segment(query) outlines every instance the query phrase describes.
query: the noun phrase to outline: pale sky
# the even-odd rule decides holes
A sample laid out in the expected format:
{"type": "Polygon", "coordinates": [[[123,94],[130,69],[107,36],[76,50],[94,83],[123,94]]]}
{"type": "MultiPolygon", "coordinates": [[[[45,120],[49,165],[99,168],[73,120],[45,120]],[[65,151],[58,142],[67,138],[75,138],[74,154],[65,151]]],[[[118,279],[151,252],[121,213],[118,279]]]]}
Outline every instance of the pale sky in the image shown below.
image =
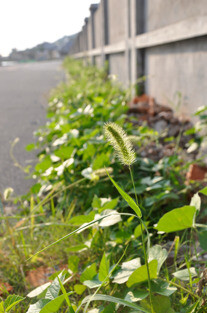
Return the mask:
{"type": "Polygon", "coordinates": [[[45,41],[52,42],[66,35],[70,35],[80,31],[84,23],[84,18],[89,16],[89,8],[91,4],[101,2],[98,0],[20,0],[0,0],[0,55],[7,56],[13,48],[20,50],[33,47],[34,46],[45,41]]]}

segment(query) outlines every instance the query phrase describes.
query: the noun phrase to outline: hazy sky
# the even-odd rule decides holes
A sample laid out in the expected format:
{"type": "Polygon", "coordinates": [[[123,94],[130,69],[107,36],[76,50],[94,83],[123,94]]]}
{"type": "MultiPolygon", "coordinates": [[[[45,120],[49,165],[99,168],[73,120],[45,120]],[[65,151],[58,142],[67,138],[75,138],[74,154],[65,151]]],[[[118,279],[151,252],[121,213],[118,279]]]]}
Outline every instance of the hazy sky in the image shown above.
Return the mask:
{"type": "Polygon", "coordinates": [[[4,56],[8,55],[13,47],[19,50],[30,48],[44,41],[52,42],[66,35],[70,35],[79,31],[80,31],[84,23],[84,18],[89,15],[89,10],[90,4],[99,2],[99,0],[20,0],[0,0],[0,54],[4,56]]]}

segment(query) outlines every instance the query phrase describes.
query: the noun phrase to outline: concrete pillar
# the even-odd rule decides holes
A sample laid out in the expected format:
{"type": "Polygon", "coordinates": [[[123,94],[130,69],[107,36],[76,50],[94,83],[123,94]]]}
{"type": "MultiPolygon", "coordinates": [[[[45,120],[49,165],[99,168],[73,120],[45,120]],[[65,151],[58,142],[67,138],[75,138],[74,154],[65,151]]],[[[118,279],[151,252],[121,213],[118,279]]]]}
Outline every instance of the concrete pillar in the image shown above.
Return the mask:
{"type": "Polygon", "coordinates": [[[131,28],[131,20],[130,16],[131,12],[131,0],[125,0],[127,1],[126,20],[127,20],[126,27],[127,27],[125,35],[126,35],[125,42],[126,40],[125,57],[125,65],[128,72],[128,78],[127,85],[130,85],[131,81],[131,53],[130,46],[131,28]]]}
{"type": "MultiPolygon", "coordinates": [[[[146,10],[147,0],[136,0],[136,35],[139,35],[145,32],[146,30],[146,10]]],[[[145,76],[145,49],[138,49],[137,52],[137,78],[141,78],[145,76]]],[[[138,89],[140,93],[144,93],[145,91],[145,80],[141,81],[143,82],[139,82],[138,89]]]]}
{"type": "Polygon", "coordinates": [[[132,85],[135,85],[137,78],[137,56],[135,43],[136,33],[136,0],[131,0],[130,3],[130,21],[129,25],[131,41],[131,56],[130,60],[131,76],[131,80],[130,80],[132,85]]]}
{"type": "Polygon", "coordinates": [[[88,18],[85,18],[84,23],[85,21],[85,27],[84,25],[85,31],[85,45],[87,51],[88,49],[88,38],[87,34],[88,30],[87,27],[88,29],[88,18]]]}
{"type": "MultiPolygon", "coordinates": [[[[92,49],[96,48],[95,47],[95,27],[94,18],[94,14],[98,7],[98,4],[91,4],[90,8],[91,16],[91,20],[92,28],[91,26],[92,35],[91,33],[92,43],[92,49]]],[[[92,64],[95,65],[95,59],[96,58],[92,57],[92,64]]]]}

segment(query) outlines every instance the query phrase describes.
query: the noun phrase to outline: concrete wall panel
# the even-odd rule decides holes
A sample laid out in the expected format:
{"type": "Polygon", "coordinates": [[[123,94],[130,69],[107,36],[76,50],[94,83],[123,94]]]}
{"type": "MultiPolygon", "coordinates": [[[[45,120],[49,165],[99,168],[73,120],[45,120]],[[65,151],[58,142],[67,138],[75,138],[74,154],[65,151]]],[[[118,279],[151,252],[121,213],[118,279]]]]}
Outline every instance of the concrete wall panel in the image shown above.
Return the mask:
{"type": "Polygon", "coordinates": [[[206,105],[207,77],[207,37],[201,37],[196,39],[195,39],[147,49],[145,57],[146,69],[146,75],[148,76],[146,88],[147,93],[153,96],[160,102],[164,104],[169,104],[170,99],[174,104],[174,109],[178,100],[177,93],[180,92],[182,97],[182,107],[178,110],[188,115],[194,113],[199,106],[206,105]]]}
{"type": "Polygon", "coordinates": [[[109,74],[116,75],[118,80],[125,86],[127,85],[128,79],[128,70],[126,66],[125,58],[125,54],[123,53],[119,53],[117,54],[113,54],[109,56],[109,74]]]}
{"type": "Polygon", "coordinates": [[[102,61],[102,60],[101,56],[97,56],[93,59],[96,59],[94,61],[96,66],[100,68],[101,67],[103,66],[102,61]]]}
{"type": "Polygon", "coordinates": [[[109,44],[111,43],[115,43],[125,39],[127,34],[126,35],[127,29],[127,10],[128,0],[109,0],[108,3],[108,19],[109,27],[108,25],[109,31],[109,44]]]}
{"type": "Polygon", "coordinates": [[[184,20],[188,18],[207,14],[207,0],[146,0],[146,32],[152,31],[177,22],[184,20]]]}

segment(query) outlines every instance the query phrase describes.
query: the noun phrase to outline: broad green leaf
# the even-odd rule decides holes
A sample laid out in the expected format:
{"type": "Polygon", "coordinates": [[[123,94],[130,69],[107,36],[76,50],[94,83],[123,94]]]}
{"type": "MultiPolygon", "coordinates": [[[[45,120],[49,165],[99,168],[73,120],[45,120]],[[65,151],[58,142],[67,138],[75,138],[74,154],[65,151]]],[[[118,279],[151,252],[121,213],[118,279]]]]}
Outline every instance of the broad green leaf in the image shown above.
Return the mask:
{"type": "Polygon", "coordinates": [[[94,160],[93,161],[92,167],[94,171],[95,170],[106,167],[109,163],[110,159],[108,154],[104,153],[99,153],[101,154],[98,154],[94,160]]]}
{"type": "Polygon", "coordinates": [[[207,232],[206,230],[204,231],[199,232],[199,241],[201,248],[205,251],[207,251],[207,232]]]}
{"type": "Polygon", "coordinates": [[[115,303],[110,303],[107,307],[105,307],[103,311],[100,312],[102,313],[112,313],[116,312],[115,309],[115,303]]]}
{"type": "Polygon", "coordinates": [[[49,299],[40,299],[39,301],[34,304],[31,304],[29,307],[29,308],[26,313],[39,313],[44,306],[52,300],[49,299]]]}
{"type": "Polygon", "coordinates": [[[83,250],[88,249],[88,246],[84,244],[78,244],[80,245],[73,246],[69,246],[67,249],[68,252],[79,252],[77,251],[81,252],[79,251],[85,251],[83,250]]]}
{"type": "MultiPolygon", "coordinates": [[[[54,313],[58,311],[62,304],[65,299],[65,295],[63,294],[59,296],[52,300],[46,304],[44,306],[39,312],[40,313],[54,313]]],[[[68,295],[72,293],[70,292],[69,292],[68,295]]]]}
{"type": "Polygon", "coordinates": [[[74,150],[74,147],[73,146],[69,147],[65,147],[63,146],[58,149],[59,150],[54,151],[54,154],[58,157],[60,157],[62,159],[69,159],[71,156],[74,150]]]}
{"type": "Polygon", "coordinates": [[[200,212],[201,203],[201,199],[199,195],[198,194],[197,192],[196,195],[195,193],[191,200],[190,205],[190,206],[194,206],[198,212],[199,210],[200,212]]]}
{"type": "Polygon", "coordinates": [[[95,194],[92,202],[92,206],[94,209],[98,209],[101,208],[101,200],[102,199],[98,198],[95,194]]]}
{"type": "Polygon", "coordinates": [[[80,259],[77,255],[69,255],[68,264],[69,269],[74,273],[78,272],[78,267],[80,259]]]}
{"type": "Polygon", "coordinates": [[[0,303],[0,313],[4,313],[5,312],[4,309],[4,302],[2,300],[0,303]]]}
{"type": "Polygon", "coordinates": [[[108,172],[107,173],[111,181],[118,191],[123,198],[134,211],[140,219],[142,216],[142,214],[140,208],[138,206],[130,196],[122,190],[112,178],[108,172]]]}
{"type": "Polygon", "coordinates": [[[121,284],[126,282],[130,276],[135,270],[141,266],[140,258],[136,258],[126,262],[122,263],[121,268],[114,276],[113,283],[116,283],[121,284]]]}
{"type": "Polygon", "coordinates": [[[155,259],[156,259],[158,263],[157,270],[157,274],[159,274],[159,272],[163,263],[164,263],[167,258],[168,254],[167,250],[162,248],[160,245],[156,245],[152,247],[149,250],[149,255],[148,260],[149,262],[155,259]]]}
{"type": "Polygon", "coordinates": [[[81,294],[85,291],[86,287],[86,286],[80,284],[76,284],[74,287],[75,292],[79,295],[83,295],[81,294]]]}
{"type": "Polygon", "coordinates": [[[93,263],[84,270],[80,277],[80,282],[82,282],[82,283],[87,280],[92,280],[96,275],[97,274],[96,269],[96,263],[93,263]]]}
{"type": "MultiPolygon", "coordinates": [[[[142,231],[141,224],[140,224],[135,228],[134,233],[135,238],[137,238],[141,236],[142,235],[142,231]]],[[[148,220],[146,223],[145,221],[145,225],[148,226],[149,222],[148,220]]]]}
{"type": "Polygon", "coordinates": [[[171,211],[165,214],[159,221],[156,227],[155,227],[158,231],[162,231],[168,233],[177,231],[193,227],[194,216],[196,211],[196,208],[191,206],[185,206],[180,208],[174,209],[171,211]]]}
{"type": "Polygon", "coordinates": [[[109,210],[113,210],[117,205],[119,200],[119,198],[116,198],[110,201],[107,201],[106,204],[105,202],[103,206],[102,206],[104,210],[109,209],[109,210]]]}
{"type": "Polygon", "coordinates": [[[101,286],[102,282],[95,278],[91,280],[85,280],[83,283],[84,285],[91,289],[95,288],[99,288],[97,287],[101,286]]]}
{"type": "Polygon", "coordinates": [[[177,289],[176,287],[170,287],[168,283],[168,282],[163,281],[159,279],[155,280],[154,279],[151,283],[152,292],[165,296],[169,297],[170,295],[174,293],[177,289]]]}
{"type": "Polygon", "coordinates": [[[89,301],[105,301],[114,303],[122,305],[136,310],[139,310],[141,312],[148,313],[152,312],[148,309],[142,308],[142,307],[138,305],[122,299],[106,295],[99,294],[95,294],[97,295],[88,296],[84,298],[81,305],[87,303],[89,301]]]}
{"type": "Polygon", "coordinates": [[[205,187],[198,192],[201,193],[206,196],[207,196],[207,187],[205,187]]]}
{"type": "Polygon", "coordinates": [[[180,270],[178,271],[173,273],[173,276],[181,280],[185,281],[189,281],[191,275],[192,278],[197,276],[197,275],[196,271],[194,267],[192,267],[189,269],[180,270]]]}
{"type": "Polygon", "coordinates": [[[49,287],[46,293],[45,298],[46,299],[51,299],[51,300],[56,298],[58,295],[60,291],[60,286],[58,278],[59,276],[60,281],[63,282],[65,277],[65,275],[62,271],[55,279],[49,287]]]}
{"type": "MultiPolygon", "coordinates": [[[[154,296],[152,296],[152,302],[154,310],[154,312],[159,313],[175,313],[173,309],[171,307],[171,303],[169,297],[158,295],[154,296]]],[[[150,309],[150,305],[149,298],[148,299],[142,300],[141,303],[145,308],[150,309]]]]}
{"type": "Polygon", "coordinates": [[[35,170],[41,173],[45,172],[52,164],[52,162],[49,156],[46,156],[42,161],[35,166],[35,170]]]}
{"type": "MultiPolygon", "coordinates": [[[[139,284],[144,282],[148,280],[147,268],[146,264],[145,264],[134,271],[130,276],[127,282],[127,286],[130,287],[134,285],[135,284],[139,284]]],[[[154,279],[157,278],[157,268],[158,264],[157,260],[152,260],[152,261],[148,263],[150,276],[150,279],[154,279]]]]}
{"type": "Polygon", "coordinates": [[[142,300],[146,298],[149,294],[149,292],[145,290],[136,290],[134,291],[129,291],[125,297],[124,300],[131,302],[137,302],[142,300]]]}
{"type": "Polygon", "coordinates": [[[33,290],[28,294],[27,293],[27,297],[31,298],[35,297],[39,295],[51,285],[51,283],[49,282],[47,283],[46,283],[38,287],[33,290]]]}
{"type": "Polygon", "coordinates": [[[89,223],[89,222],[93,221],[95,214],[95,212],[91,212],[87,215],[82,215],[74,216],[74,217],[70,219],[68,223],[70,224],[77,225],[81,225],[85,223],[89,223]]]}
{"type": "Polygon", "coordinates": [[[23,297],[16,295],[9,295],[5,301],[4,304],[5,312],[7,312],[15,306],[20,302],[26,298],[23,298],[23,297]]]}
{"type": "Polygon", "coordinates": [[[29,152],[30,151],[34,149],[35,149],[35,144],[33,143],[29,144],[25,147],[25,150],[29,152]]]}
{"type": "Polygon", "coordinates": [[[99,269],[99,279],[100,281],[104,281],[108,275],[109,274],[109,270],[110,264],[109,266],[109,261],[106,256],[105,253],[105,251],[102,257],[99,269]]]}

